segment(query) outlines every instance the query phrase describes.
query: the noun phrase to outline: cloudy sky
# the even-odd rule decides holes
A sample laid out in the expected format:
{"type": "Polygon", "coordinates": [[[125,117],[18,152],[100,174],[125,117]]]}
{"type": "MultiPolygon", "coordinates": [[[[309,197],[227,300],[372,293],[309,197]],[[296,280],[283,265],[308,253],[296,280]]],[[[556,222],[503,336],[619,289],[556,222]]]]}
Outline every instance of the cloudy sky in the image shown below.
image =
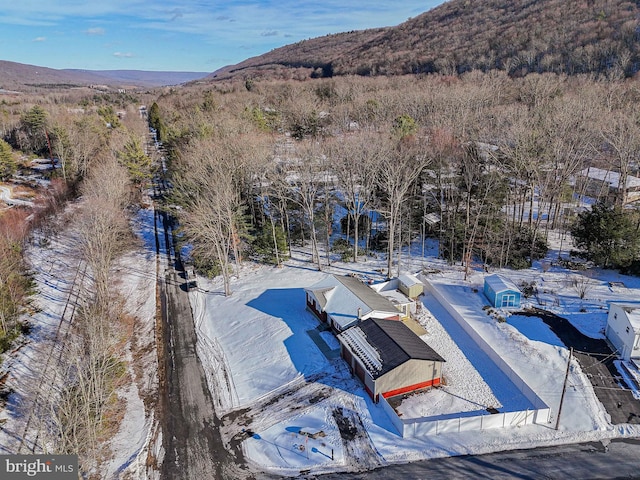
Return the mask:
{"type": "Polygon", "coordinates": [[[324,0],[320,2],[305,0],[69,0],[3,0],[0,9],[0,59],[54,68],[168,70],[212,72],[223,66],[236,63],[286,44],[331,33],[397,24],[441,4],[443,0],[405,0],[397,2],[373,0],[324,0]]]}

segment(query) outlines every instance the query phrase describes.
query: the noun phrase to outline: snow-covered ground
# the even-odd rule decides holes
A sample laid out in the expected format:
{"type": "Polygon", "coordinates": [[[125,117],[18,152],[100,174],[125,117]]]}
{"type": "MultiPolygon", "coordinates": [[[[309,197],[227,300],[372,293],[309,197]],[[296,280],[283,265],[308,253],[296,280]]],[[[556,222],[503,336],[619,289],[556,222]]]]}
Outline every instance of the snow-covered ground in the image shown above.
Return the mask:
{"type": "MultiPolygon", "coordinates": [[[[224,433],[228,439],[244,431],[248,438],[242,443],[247,457],[257,467],[284,474],[364,469],[395,462],[600,439],[640,434],[639,426],[613,426],[577,363],[573,362],[559,430],[554,428],[569,352],[541,320],[507,315],[507,322],[498,322],[481,308],[487,303],[482,294],[483,271],[474,271],[466,282],[461,267],[452,267],[434,258],[404,257],[402,271],[415,272],[424,267],[437,272],[429,277],[464,309],[484,338],[551,408],[551,423],[476,432],[450,433],[414,438],[400,438],[380,405],[374,404],[340,358],[325,355],[308,332],[318,327],[318,321],[305,308],[304,288],[314,284],[327,273],[344,274],[351,273],[382,280],[379,272],[384,262],[373,258],[357,264],[336,262],[319,273],[308,260],[310,252],[300,249],[283,268],[247,264],[232,284],[233,296],[223,297],[220,281],[197,278],[197,288],[190,291],[199,337],[198,352],[205,366],[211,390],[219,399],[219,410],[225,417],[224,433]],[[338,425],[346,417],[359,433],[349,442],[342,441],[338,425]],[[306,428],[321,430],[324,436],[313,438],[298,432],[306,428]]],[[[489,407],[511,410],[531,408],[530,403],[458,325],[430,293],[422,297],[426,309],[418,319],[428,333],[422,338],[447,360],[443,369],[447,385],[407,398],[399,408],[404,417],[421,416],[437,418],[472,415],[489,407]]],[[[606,319],[606,301],[639,298],[640,279],[623,277],[612,271],[589,271],[589,286],[583,299],[579,299],[574,280],[578,274],[549,264],[526,270],[503,272],[516,283],[535,281],[540,295],[526,301],[566,317],[587,334],[601,337],[606,319]],[[611,287],[609,282],[623,282],[626,287],[611,287]]],[[[338,348],[328,332],[321,332],[325,351],[338,348]]]]}
{"type": "MultiPolygon", "coordinates": [[[[421,246],[402,257],[402,272],[430,271],[428,278],[465,311],[470,323],[551,408],[551,424],[405,438],[401,438],[380,405],[374,404],[337,354],[338,344],[330,332],[317,330],[318,320],[305,309],[304,288],[314,284],[327,273],[354,274],[383,281],[384,259],[369,258],[356,264],[337,262],[319,273],[310,261],[309,251],[300,248],[282,268],[245,263],[240,276],[232,281],[233,296],[223,297],[221,281],[197,278],[197,287],[189,291],[198,333],[198,350],[223,422],[224,439],[243,434],[245,455],[255,467],[287,475],[310,469],[313,473],[365,469],[397,462],[617,437],[640,435],[640,426],[612,426],[591,385],[574,361],[559,429],[554,428],[569,351],[541,320],[500,312],[507,320],[499,323],[482,309],[486,302],[480,289],[484,274],[479,268],[465,282],[462,269],[435,259],[432,243],[428,242],[430,257],[418,256],[421,246]],[[346,430],[354,436],[348,443],[342,440],[346,430]]],[[[153,340],[156,269],[153,240],[153,213],[142,210],[138,219],[145,246],[121,261],[120,290],[128,293],[128,309],[138,320],[138,336],[129,343],[130,354],[141,360],[141,367],[130,372],[134,380],[120,392],[125,419],[111,446],[113,456],[106,463],[110,477],[149,477],[145,464],[148,450],[160,444],[150,408],[155,382],[156,354],[143,348],[153,340]]],[[[418,417],[443,418],[472,415],[491,407],[504,410],[528,408],[527,400],[458,325],[431,293],[421,299],[425,307],[417,319],[428,333],[422,338],[447,360],[444,367],[445,385],[407,398],[399,408],[404,418],[418,417]]],[[[30,371],[37,367],[46,339],[52,336],[67,299],[75,253],[73,235],[60,234],[28,252],[39,291],[33,316],[34,328],[27,342],[5,358],[3,366],[12,370],[6,384],[15,390],[5,411],[1,413],[0,453],[13,453],[28,408],[30,371]]],[[[502,272],[517,284],[535,281],[539,294],[525,301],[567,318],[584,333],[602,339],[609,300],[637,300],[640,296],[640,279],[606,271],[572,272],[552,264],[559,250],[566,250],[567,240],[558,238],[546,262],[537,263],[532,269],[502,272]]]]}
{"type": "MultiPolygon", "coordinates": [[[[72,232],[58,235],[37,235],[33,244],[27,246],[25,256],[31,269],[38,293],[35,296],[26,316],[31,329],[28,335],[11,351],[3,355],[3,360],[0,366],[0,377],[6,378],[5,388],[10,391],[5,408],[0,413],[0,421],[2,425],[0,432],[0,453],[7,454],[17,453],[30,414],[34,408],[34,402],[41,402],[42,398],[39,389],[41,375],[55,376],[55,369],[50,366],[48,360],[57,356],[55,340],[57,330],[62,337],[68,326],[68,318],[73,305],[72,290],[74,286],[74,274],[78,268],[79,260],[77,238],[72,232]]],[[[31,421],[28,439],[32,442],[39,427],[38,422],[31,421]]],[[[33,443],[28,443],[26,447],[31,448],[33,443]]]]}
{"type": "MultiPolygon", "coordinates": [[[[27,320],[32,330],[14,350],[4,355],[0,371],[0,377],[7,373],[5,387],[11,390],[6,407],[0,411],[0,454],[14,454],[18,452],[25,427],[35,403],[43,404],[49,385],[40,379],[40,375],[47,375],[48,381],[54,382],[55,362],[62,344],[60,340],[54,341],[59,327],[58,339],[64,338],[75,303],[80,275],[74,282],[74,276],[80,262],[78,238],[71,225],[60,219],[57,233],[35,234],[35,244],[28,246],[25,256],[33,272],[36,292],[27,320]]],[[[141,209],[135,221],[136,232],[141,240],[141,246],[119,260],[115,283],[125,299],[128,314],[132,317],[134,334],[125,346],[125,355],[128,360],[136,359],[136,368],[130,368],[130,379],[118,392],[123,417],[119,430],[109,445],[111,457],[103,460],[103,478],[154,478],[154,473],[148,466],[148,449],[157,445],[157,427],[153,412],[153,404],[157,395],[157,358],[155,350],[156,274],[155,244],[153,237],[153,211],[141,209]]],[[[22,447],[20,453],[28,453],[40,426],[35,416],[29,423],[27,448],[22,447]]],[[[67,211],[68,218],[73,217],[74,204],[67,211]]]]}
{"type": "Polygon", "coordinates": [[[137,214],[134,227],[142,248],[137,248],[119,259],[115,272],[117,288],[126,300],[126,311],[134,320],[133,335],[126,346],[126,356],[129,363],[129,371],[132,381],[123,387],[118,394],[124,412],[119,431],[109,444],[113,456],[103,464],[105,478],[159,478],[152,465],[148,465],[148,459],[158,455],[154,450],[159,444],[159,425],[155,416],[155,408],[158,391],[158,368],[155,344],[156,292],[156,265],[154,223],[154,212],[149,209],[141,209],[137,214]]]}

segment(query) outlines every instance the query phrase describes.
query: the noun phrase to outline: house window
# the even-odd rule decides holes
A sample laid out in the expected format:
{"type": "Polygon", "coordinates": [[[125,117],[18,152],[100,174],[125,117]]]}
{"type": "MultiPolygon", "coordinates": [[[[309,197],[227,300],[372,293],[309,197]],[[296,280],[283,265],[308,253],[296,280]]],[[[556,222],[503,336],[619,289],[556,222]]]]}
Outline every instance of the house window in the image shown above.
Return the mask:
{"type": "Polygon", "coordinates": [[[628,325],[626,328],[626,333],[629,333],[630,330],[628,325]]]}

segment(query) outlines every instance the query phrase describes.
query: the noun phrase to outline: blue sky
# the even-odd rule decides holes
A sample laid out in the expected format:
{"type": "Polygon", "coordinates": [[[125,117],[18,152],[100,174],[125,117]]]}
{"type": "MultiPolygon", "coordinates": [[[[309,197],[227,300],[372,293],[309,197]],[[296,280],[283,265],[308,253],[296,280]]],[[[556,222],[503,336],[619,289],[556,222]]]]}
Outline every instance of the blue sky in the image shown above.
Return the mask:
{"type": "Polygon", "coordinates": [[[398,2],[371,0],[325,0],[318,2],[303,0],[222,0],[3,0],[0,9],[0,59],[54,68],[166,70],[211,72],[223,66],[236,63],[283,45],[327,34],[374,27],[396,25],[440,4],[443,0],[405,0],[398,2]]]}

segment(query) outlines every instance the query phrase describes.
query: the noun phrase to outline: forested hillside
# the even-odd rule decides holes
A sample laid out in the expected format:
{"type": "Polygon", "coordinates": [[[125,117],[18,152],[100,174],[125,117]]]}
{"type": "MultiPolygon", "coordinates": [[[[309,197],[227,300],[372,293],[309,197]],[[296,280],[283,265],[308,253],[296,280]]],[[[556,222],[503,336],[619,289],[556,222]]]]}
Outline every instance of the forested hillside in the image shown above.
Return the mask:
{"type": "Polygon", "coordinates": [[[0,90],[14,89],[24,93],[38,91],[43,89],[52,90],[68,89],[81,86],[98,85],[103,91],[107,85],[113,88],[122,87],[128,88],[138,86],[155,87],[169,85],[175,85],[204,77],[207,73],[189,72],[151,71],[133,70],[101,70],[55,69],[32,65],[0,60],[0,90]]]}
{"type": "MultiPolygon", "coordinates": [[[[324,79],[313,82],[258,82],[248,89],[243,82],[212,90],[176,92],[162,96],[151,109],[151,120],[171,154],[171,170],[185,238],[194,246],[193,253],[201,272],[225,276],[227,291],[233,266],[248,257],[279,264],[293,243],[309,241],[317,269],[331,262],[331,251],[360,262],[362,255],[385,255],[389,277],[401,271],[401,246],[424,245],[428,237],[438,240],[441,257],[469,268],[475,261],[494,266],[524,268],[546,255],[548,232],[565,235],[574,223],[587,187],[576,179],[579,172],[591,166],[617,172],[624,178],[636,174],[640,143],[640,128],[635,120],[637,89],[622,82],[602,82],[553,74],[533,74],[513,79],[503,72],[474,72],[458,77],[429,76],[419,79],[405,77],[324,79]],[[343,238],[333,243],[337,214],[343,238]]],[[[639,259],[638,242],[607,243],[608,247],[627,252],[610,266],[630,267],[639,259]]],[[[622,208],[624,193],[603,209],[637,226],[635,211],[622,208]]],[[[591,200],[608,200],[608,191],[603,187],[591,200]]],[[[573,247],[567,239],[566,252],[573,247]]]]}
{"type": "Polygon", "coordinates": [[[533,72],[550,72],[570,74],[591,73],[617,78],[634,75],[640,67],[640,55],[638,25],[639,4],[626,0],[589,0],[568,2],[560,0],[488,0],[482,1],[452,0],[396,27],[326,36],[284,47],[217,72],[217,78],[240,75],[294,78],[356,74],[365,76],[431,73],[455,74],[473,70],[503,70],[514,76],[520,76],[533,72]]]}

